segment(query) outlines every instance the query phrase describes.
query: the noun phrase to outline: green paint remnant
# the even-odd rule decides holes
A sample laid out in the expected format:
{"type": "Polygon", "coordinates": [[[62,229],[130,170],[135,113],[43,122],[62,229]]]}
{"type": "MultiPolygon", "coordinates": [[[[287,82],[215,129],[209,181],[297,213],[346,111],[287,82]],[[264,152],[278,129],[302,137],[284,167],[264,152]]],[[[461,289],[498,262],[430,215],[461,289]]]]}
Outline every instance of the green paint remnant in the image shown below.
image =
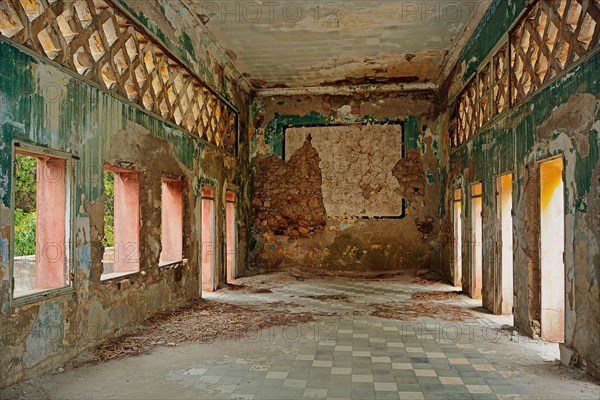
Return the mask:
{"type": "Polygon", "coordinates": [[[196,58],[195,55],[195,51],[192,40],[191,39],[189,35],[188,35],[186,31],[182,32],[179,38],[182,46],[192,57],[196,58]]]}
{"type": "Polygon", "coordinates": [[[443,183],[440,187],[440,200],[438,208],[438,211],[440,216],[445,215],[446,211],[446,202],[444,201],[446,193],[444,192],[446,191],[445,184],[448,180],[448,174],[446,169],[444,168],[445,169],[440,169],[439,174],[439,180],[443,183]]]}
{"type": "Polygon", "coordinates": [[[419,149],[419,142],[418,144],[420,134],[418,124],[417,118],[414,116],[407,116],[404,121],[404,136],[405,146],[407,150],[414,149],[419,149]]]}
{"type": "Polygon", "coordinates": [[[255,235],[251,235],[249,239],[249,251],[252,255],[254,253],[257,247],[259,242],[255,235]]]}
{"type": "Polygon", "coordinates": [[[266,155],[276,155],[282,158],[283,154],[283,134],[286,127],[293,126],[326,125],[334,123],[333,118],[321,114],[317,112],[311,112],[311,113],[303,116],[293,115],[283,115],[276,113],[266,126],[264,132],[264,140],[266,145],[270,147],[270,152],[266,155]]]}
{"type": "MultiPolygon", "coordinates": [[[[340,122],[333,117],[325,115],[315,111],[303,116],[286,114],[275,113],[273,117],[267,124],[264,129],[264,142],[268,148],[266,156],[276,155],[282,158],[283,152],[283,137],[285,128],[299,126],[309,126],[332,125],[340,122]]],[[[366,116],[344,120],[344,122],[368,124],[369,123],[394,124],[403,122],[396,118],[385,118],[378,121],[373,115],[364,115],[366,116]]],[[[263,103],[257,104],[253,103],[251,107],[251,118],[265,105],[263,103]]],[[[260,134],[260,128],[257,128],[251,146],[256,149],[256,139],[260,134]]],[[[416,118],[413,117],[415,122],[416,127],[416,118]]]]}
{"type": "Polygon", "coordinates": [[[467,67],[463,75],[463,79],[466,79],[473,74],[478,67],[480,63],[490,52],[502,38],[516,19],[531,2],[528,0],[494,0],[471,37],[463,50],[459,59],[459,65],[462,61],[467,63],[467,67]]]}
{"type": "Polygon", "coordinates": [[[371,124],[378,123],[385,123],[382,121],[378,121],[376,117],[372,115],[366,115],[361,118],[353,118],[348,121],[348,122],[352,122],[357,123],[355,122],[364,123],[373,123],[371,124]]]}
{"type": "Polygon", "coordinates": [[[425,174],[427,181],[429,184],[433,184],[435,182],[435,178],[434,174],[430,171],[426,171],[425,174]]]}
{"type": "Polygon", "coordinates": [[[587,195],[592,188],[592,175],[599,159],[599,145],[600,141],[599,132],[593,128],[588,137],[589,149],[589,153],[587,157],[583,158],[577,153],[576,157],[575,176],[575,180],[577,191],[575,198],[575,209],[579,212],[588,212],[587,195]]]}
{"type": "Polygon", "coordinates": [[[285,103],[285,101],[281,100],[282,101],[278,101],[276,104],[280,106],[283,106],[285,103]]]}

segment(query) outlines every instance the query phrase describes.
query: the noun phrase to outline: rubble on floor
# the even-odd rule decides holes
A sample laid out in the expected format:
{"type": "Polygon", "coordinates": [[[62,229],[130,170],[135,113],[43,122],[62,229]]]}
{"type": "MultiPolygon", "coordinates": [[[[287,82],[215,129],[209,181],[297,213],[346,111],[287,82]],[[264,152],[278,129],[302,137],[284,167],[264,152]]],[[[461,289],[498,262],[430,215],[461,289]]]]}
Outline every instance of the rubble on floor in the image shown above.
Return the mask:
{"type": "Polygon", "coordinates": [[[335,301],[333,300],[348,302],[352,301],[350,297],[349,296],[345,294],[340,294],[342,295],[313,295],[299,296],[302,298],[308,298],[323,301],[335,301]]]}
{"type": "Polygon", "coordinates": [[[388,303],[373,303],[369,305],[373,310],[370,315],[383,318],[402,320],[412,320],[424,317],[433,318],[437,318],[449,321],[460,322],[474,318],[473,314],[457,306],[437,303],[438,302],[409,302],[405,303],[393,302],[388,303]]]}
{"type": "Polygon", "coordinates": [[[248,293],[263,294],[272,293],[272,290],[268,288],[263,288],[251,287],[247,285],[243,284],[229,284],[223,289],[225,290],[236,291],[234,292],[241,293],[248,293]]]}
{"type": "Polygon", "coordinates": [[[458,296],[462,292],[450,291],[426,291],[424,292],[416,292],[411,295],[411,300],[431,301],[440,300],[454,300],[458,298],[458,296]]]}
{"type": "MultiPolygon", "coordinates": [[[[302,306],[281,301],[268,303],[259,307],[248,304],[217,302],[211,302],[204,300],[199,301],[171,312],[159,314],[147,320],[139,330],[125,335],[100,345],[95,349],[93,355],[81,356],[72,365],[78,366],[90,363],[102,363],[112,359],[128,356],[134,356],[151,352],[155,346],[175,346],[189,342],[209,342],[242,337],[246,334],[275,326],[281,326],[311,322],[317,317],[333,315],[328,313],[305,312],[299,311],[290,312],[290,308],[297,308],[302,306]]],[[[252,294],[252,288],[247,288],[252,294]]]]}

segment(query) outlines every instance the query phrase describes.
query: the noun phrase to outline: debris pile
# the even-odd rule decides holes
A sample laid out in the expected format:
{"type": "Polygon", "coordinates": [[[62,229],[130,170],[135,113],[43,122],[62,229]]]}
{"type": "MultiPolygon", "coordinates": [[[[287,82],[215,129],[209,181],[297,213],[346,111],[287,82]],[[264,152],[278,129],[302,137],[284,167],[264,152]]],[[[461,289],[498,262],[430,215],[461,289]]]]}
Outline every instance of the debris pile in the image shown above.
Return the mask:
{"type": "Polygon", "coordinates": [[[341,294],[337,295],[313,295],[299,296],[302,298],[308,298],[323,301],[338,301],[349,302],[352,300],[351,299],[348,295],[344,294],[341,294]]]}
{"type": "Polygon", "coordinates": [[[412,283],[423,285],[433,285],[437,284],[444,283],[444,278],[439,272],[427,269],[424,269],[416,271],[415,276],[412,283]]]}
{"type": "Polygon", "coordinates": [[[230,284],[224,289],[227,290],[234,291],[239,293],[243,293],[262,294],[272,293],[272,290],[268,288],[260,288],[248,286],[244,284],[230,284]]]}
{"type": "Polygon", "coordinates": [[[248,333],[275,326],[282,326],[310,322],[319,316],[330,316],[334,314],[326,313],[304,312],[289,312],[290,308],[302,307],[300,305],[281,302],[267,303],[265,307],[258,307],[247,304],[215,302],[200,300],[194,303],[170,312],[161,313],[145,321],[144,326],[137,331],[120,337],[100,345],[94,350],[94,358],[87,362],[102,363],[112,359],[149,353],[155,346],[175,346],[188,342],[211,342],[217,339],[223,340],[231,338],[239,338],[248,333]]]}
{"type": "Polygon", "coordinates": [[[424,292],[416,292],[411,295],[411,300],[428,301],[445,300],[450,300],[457,299],[459,294],[462,294],[462,292],[448,291],[428,291],[424,292]]]}
{"type": "Polygon", "coordinates": [[[391,302],[389,303],[377,303],[369,305],[375,309],[369,315],[384,318],[402,320],[412,320],[423,317],[444,319],[444,320],[461,322],[473,318],[472,314],[457,306],[443,304],[436,302],[411,302],[405,303],[391,302]]]}

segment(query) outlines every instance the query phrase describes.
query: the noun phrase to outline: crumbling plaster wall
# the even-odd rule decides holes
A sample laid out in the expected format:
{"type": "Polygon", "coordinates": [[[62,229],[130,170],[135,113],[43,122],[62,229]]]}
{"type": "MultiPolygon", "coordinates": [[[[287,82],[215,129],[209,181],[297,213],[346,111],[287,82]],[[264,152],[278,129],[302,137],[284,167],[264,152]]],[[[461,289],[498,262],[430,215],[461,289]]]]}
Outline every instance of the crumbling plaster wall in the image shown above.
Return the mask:
{"type": "MultiPolygon", "coordinates": [[[[0,289],[0,388],[63,364],[83,350],[109,337],[123,332],[157,312],[177,307],[199,295],[201,245],[200,190],[202,183],[209,183],[217,189],[217,258],[219,281],[224,281],[225,195],[226,190],[236,190],[238,225],[237,269],[241,272],[246,264],[249,202],[248,197],[248,142],[247,138],[248,94],[245,87],[237,85],[235,77],[227,74],[228,68],[215,60],[207,64],[205,55],[194,50],[203,46],[195,40],[181,44],[185,31],[173,32],[159,28],[165,25],[161,15],[151,7],[140,11],[139,22],[154,29],[167,46],[185,48],[185,60],[206,79],[239,110],[239,157],[235,157],[180,130],[174,125],[152,115],[141,108],[101,90],[55,64],[12,45],[9,41],[0,40],[0,239],[1,246],[0,289]],[[69,152],[80,156],[74,163],[75,228],[73,233],[74,257],[74,290],[18,305],[11,301],[9,274],[9,241],[10,235],[13,140],[69,152]],[[140,174],[140,272],[118,279],[99,281],[102,270],[103,204],[102,169],[104,164],[136,169],[140,174]],[[177,266],[159,268],[160,240],[160,178],[164,173],[184,178],[184,262],[177,266]]],[[[142,6],[141,2],[130,2],[134,8],[142,6]]],[[[171,16],[171,24],[176,25],[176,13],[171,16]]]]}
{"type": "Polygon", "coordinates": [[[394,168],[403,153],[403,133],[401,124],[373,124],[314,127],[290,127],[285,130],[285,154],[293,154],[311,136],[311,145],[317,152],[320,160],[318,165],[321,177],[321,190],[326,213],[333,217],[359,217],[400,216],[403,211],[403,202],[399,192],[399,183],[393,174],[394,168]]]}
{"type": "MultiPolygon", "coordinates": [[[[253,180],[253,226],[250,247],[253,266],[263,269],[291,266],[324,270],[361,272],[376,271],[395,271],[413,267],[422,268],[437,268],[439,263],[438,212],[439,196],[438,173],[438,128],[435,115],[437,98],[434,92],[368,93],[348,95],[267,96],[257,98],[253,104],[251,115],[254,124],[251,132],[253,180]],[[282,161],[284,127],[387,123],[403,123],[405,156],[398,155],[390,184],[398,187],[398,200],[407,199],[404,215],[395,219],[359,219],[328,215],[323,204],[322,176],[319,165],[320,159],[310,140],[282,161]],[[280,212],[287,209],[294,212],[287,214],[280,212]]],[[[349,177],[340,175],[340,181],[349,177]]]]}
{"type": "MultiPolygon", "coordinates": [[[[540,305],[539,214],[539,161],[562,154],[565,165],[565,220],[566,238],[565,249],[566,287],[565,344],[578,352],[586,369],[595,376],[600,376],[600,308],[599,280],[600,276],[600,204],[600,165],[598,158],[600,123],[600,56],[597,52],[519,105],[503,113],[482,128],[476,137],[455,150],[450,149],[447,128],[442,137],[442,206],[443,270],[451,275],[452,248],[451,191],[458,181],[463,189],[463,243],[469,243],[471,215],[468,184],[483,181],[483,243],[484,253],[483,276],[483,305],[490,310],[497,310],[498,299],[495,293],[499,260],[496,254],[497,227],[496,222],[495,178],[502,173],[513,172],[513,210],[515,325],[519,330],[533,336],[539,334],[540,305]]],[[[507,1],[494,4],[466,47],[458,65],[445,87],[448,109],[468,79],[527,5],[521,1],[507,1]]],[[[470,246],[464,246],[462,250],[463,289],[468,290],[471,283],[468,278],[470,253],[470,246]]],[[[449,117],[448,111],[443,122],[447,127],[449,117]]]]}

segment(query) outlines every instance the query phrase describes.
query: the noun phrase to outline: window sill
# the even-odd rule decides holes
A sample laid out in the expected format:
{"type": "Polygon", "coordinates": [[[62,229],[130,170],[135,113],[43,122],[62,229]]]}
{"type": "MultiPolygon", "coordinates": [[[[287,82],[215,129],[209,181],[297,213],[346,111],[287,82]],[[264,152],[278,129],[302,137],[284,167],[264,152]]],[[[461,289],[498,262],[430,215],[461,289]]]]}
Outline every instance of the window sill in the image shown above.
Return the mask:
{"type": "Polygon", "coordinates": [[[128,271],[124,272],[114,272],[106,274],[101,275],[101,282],[105,282],[113,280],[119,278],[131,275],[134,275],[139,273],[139,271],[128,271]]]}
{"type": "Polygon", "coordinates": [[[11,301],[11,306],[16,307],[28,304],[67,294],[69,294],[75,291],[73,285],[61,288],[44,290],[36,291],[32,291],[26,294],[22,295],[18,297],[13,297],[11,301]]]}
{"type": "Polygon", "coordinates": [[[163,261],[159,262],[159,268],[162,269],[166,269],[177,268],[186,265],[188,261],[187,259],[181,259],[183,260],[173,261],[163,261]]]}

